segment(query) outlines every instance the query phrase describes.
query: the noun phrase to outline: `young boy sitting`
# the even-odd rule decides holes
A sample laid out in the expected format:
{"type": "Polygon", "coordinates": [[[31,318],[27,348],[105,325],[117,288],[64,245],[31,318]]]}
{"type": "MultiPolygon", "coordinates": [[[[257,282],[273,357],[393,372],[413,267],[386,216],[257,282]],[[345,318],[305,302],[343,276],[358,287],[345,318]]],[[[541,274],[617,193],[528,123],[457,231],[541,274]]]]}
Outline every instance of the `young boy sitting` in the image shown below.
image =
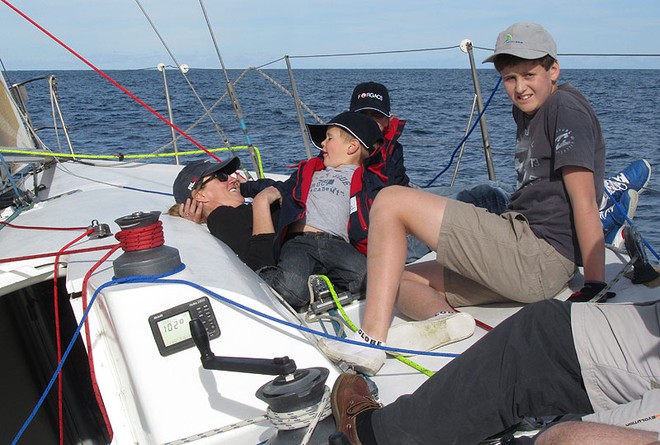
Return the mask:
{"type": "MultiPolygon", "coordinates": [[[[545,29],[534,23],[516,23],[499,35],[494,54],[484,61],[494,63],[513,106],[513,116],[517,125],[515,159],[518,185],[507,211],[498,216],[469,204],[407,187],[393,186],[380,192],[371,210],[367,297],[360,336],[365,342],[381,341],[396,347],[390,327],[394,306],[410,318],[419,320],[419,331],[456,307],[501,302],[529,303],[552,298],[567,286],[579,266],[583,266],[585,285],[581,293],[594,295],[604,288],[604,238],[598,212],[604,185],[605,145],[598,120],[588,101],[571,84],[558,84],[560,72],[555,41],[545,29]],[[406,234],[412,234],[437,251],[437,260],[416,263],[404,268],[406,256],[406,234]]],[[[320,345],[333,360],[349,362],[358,370],[373,376],[385,361],[385,352],[332,340],[320,345]]]]}
{"type": "Polygon", "coordinates": [[[378,174],[377,168],[371,169],[368,157],[382,142],[383,137],[378,125],[368,117],[355,112],[345,112],[336,116],[326,125],[308,125],[310,136],[315,146],[322,151],[318,157],[300,162],[296,171],[284,182],[262,179],[241,184],[241,192],[246,196],[254,196],[263,189],[271,185],[275,186],[281,194],[281,211],[276,225],[275,248],[276,266],[266,266],[257,272],[268,283],[294,308],[304,307],[309,301],[308,276],[315,274],[326,274],[339,291],[347,291],[356,294],[364,290],[366,273],[366,246],[369,208],[376,194],[385,184],[378,174]]]}

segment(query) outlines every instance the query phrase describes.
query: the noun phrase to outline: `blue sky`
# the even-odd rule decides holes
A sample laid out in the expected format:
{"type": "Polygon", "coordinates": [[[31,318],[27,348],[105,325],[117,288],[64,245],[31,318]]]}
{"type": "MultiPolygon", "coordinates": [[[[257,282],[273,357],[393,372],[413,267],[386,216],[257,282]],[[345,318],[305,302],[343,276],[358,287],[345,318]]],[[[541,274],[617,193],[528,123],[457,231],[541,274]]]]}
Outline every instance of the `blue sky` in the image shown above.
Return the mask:
{"type": "MultiPolygon", "coordinates": [[[[468,37],[476,47],[492,48],[498,33],[515,21],[533,21],[541,24],[555,36],[563,68],[660,68],[660,57],[562,57],[562,53],[587,53],[660,54],[660,3],[656,0],[621,1],[572,0],[495,2],[488,0],[476,0],[469,2],[421,0],[334,0],[322,2],[315,0],[203,0],[224,64],[228,69],[262,65],[285,56],[366,52],[451,47],[468,37]]],[[[143,7],[177,61],[195,68],[220,68],[219,62],[198,0],[138,0],[102,0],[6,0],[101,69],[130,69],[154,67],[159,63],[174,63],[138,5],[143,7]]],[[[0,57],[7,69],[84,69],[88,68],[2,2],[0,3],[0,57]]],[[[450,50],[361,57],[292,58],[293,68],[468,68],[468,57],[456,48],[450,50]]],[[[488,55],[488,51],[475,49],[475,58],[478,63],[488,55]]],[[[285,68],[283,61],[271,68],[285,68]]]]}

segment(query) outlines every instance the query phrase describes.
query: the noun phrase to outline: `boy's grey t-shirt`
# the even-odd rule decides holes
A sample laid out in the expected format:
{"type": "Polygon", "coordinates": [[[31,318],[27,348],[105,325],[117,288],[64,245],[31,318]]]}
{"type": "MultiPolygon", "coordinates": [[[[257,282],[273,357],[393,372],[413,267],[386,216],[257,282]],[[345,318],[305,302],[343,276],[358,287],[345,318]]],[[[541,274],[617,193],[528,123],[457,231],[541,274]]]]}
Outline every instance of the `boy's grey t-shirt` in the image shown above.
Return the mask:
{"type": "Polygon", "coordinates": [[[531,118],[514,106],[513,115],[517,125],[517,134],[515,162],[519,187],[511,196],[509,209],[524,214],[534,234],[548,242],[561,254],[578,265],[582,265],[582,258],[578,243],[571,204],[562,176],[562,168],[570,166],[583,167],[593,172],[596,203],[600,202],[603,189],[605,158],[605,144],[598,119],[587,99],[568,83],[558,85],[556,90],[531,118]]]}
{"type": "Polygon", "coordinates": [[[314,173],[307,200],[306,224],[320,230],[342,238],[348,242],[348,223],[350,212],[350,185],[353,174],[358,166],[354,165],[347,165],[336,168],[328,167],[314,173]]]}

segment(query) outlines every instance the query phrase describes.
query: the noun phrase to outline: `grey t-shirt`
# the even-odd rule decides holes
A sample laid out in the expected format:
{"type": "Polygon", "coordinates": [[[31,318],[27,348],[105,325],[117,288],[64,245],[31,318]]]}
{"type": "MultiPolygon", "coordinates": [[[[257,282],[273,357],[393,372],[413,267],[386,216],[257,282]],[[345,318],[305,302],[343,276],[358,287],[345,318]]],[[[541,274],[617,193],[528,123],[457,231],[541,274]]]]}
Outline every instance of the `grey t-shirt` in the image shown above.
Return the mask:
{"type": "Polygon", "coordinates": [[[307,200],[306,224],[320,230],[342,238],[348,242],[348,223],[350,211],[350,186],[352,177],[358,165],[346,165],[336,168],[328,167],[314,173],[307,200]]]}
{"type": "Polygon", "coordinates": [[[564,83],[558,88],[531,118],[516,107],[513,108],[513,116],[517,124],[517,137],[515,159],[518,187],[511,197],[510,209],[522,213],[527,219],[534,233],[551,244],[558,252],[578,265],[583,265],[572,215],[570,201],[562,179],[561,167],[572,166],[583,167],[593,172],[596,199],[599,203],[603,192],[605,157],[605,145],[598,119],[588,101],[570,84],[564,83]]]}

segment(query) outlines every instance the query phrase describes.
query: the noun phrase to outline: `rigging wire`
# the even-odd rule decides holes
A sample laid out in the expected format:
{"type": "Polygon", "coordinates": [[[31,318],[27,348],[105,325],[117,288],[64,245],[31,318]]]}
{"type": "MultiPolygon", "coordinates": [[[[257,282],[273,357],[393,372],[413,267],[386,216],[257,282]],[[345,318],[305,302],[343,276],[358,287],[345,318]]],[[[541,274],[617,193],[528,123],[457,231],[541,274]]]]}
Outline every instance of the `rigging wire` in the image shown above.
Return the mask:
{"type": "MultiPolygon", "coordinates": [[[[248,146],[249,154],[252,160],[255,169],[258,173],[259,171],[258,165],[249,133],[243,115],[238,98],[231,82],[229,78],[227,70],[225,66],[214,34],[204,5],[203,0],[198,0],[210,35],[223,72],[226,80],[226,87],[230,97],[232,104],[248,146]]],[[[248,172],[244,168],[244,173],[246,173],[250,179],[252,179],[248,172]]],[[[263,179],[263,174],[259,176],[263,179]]]]}
{"type": "Polygon", "coordinates": [[[68,51],[82,62],[91,68],[108,81],[146,109],[158,118],[183,136],[196,146],[204,151],[210,156],[220,162],[221,160],[193,138],[163,116],[106,73],[97,67],[62,41],[8,1],[9,0],[0,0],[11,9],[68,51]]]}
{"type": "Polygon", "coordinates": [[[227,147],[231,147],[231,145],[226,134],[212,116],[209,110],[202,99],[199,95],[186,74],[182,68],[182,66],[178,61],[158,30],[148,14],[141,4],[139,0],[135,0],[137,5],[149,23],[156,35],[174,63],[177,70],[181,73],[197,100],[205,111],[203,117],[208,116],[224,143],[227,147]]]}
{"type": "MultiPolygon", "coordinates": [[[[216,100],[214,104],[191,125],[184,130],[187,132],[189,132],[202,122],[205,117],[213,111],[228,94],[227,92],[224,92],[219,99],[216,100]]],[[[169,141],[169,142],[156,149],[151,153],[157,153],[161,152],[169,146],[173,145],[173,141],[169,141]]],[[[245,75],[251,68],[246,68],[241,74],[234,83],[235,86],[245,75]]],[[[175,139],[178,141],[180,139],[180,135],[177,135],[175,139]]],[[[233,146],[234,149],[238,147],[244,147],[242,146],[233,146]]]]}

